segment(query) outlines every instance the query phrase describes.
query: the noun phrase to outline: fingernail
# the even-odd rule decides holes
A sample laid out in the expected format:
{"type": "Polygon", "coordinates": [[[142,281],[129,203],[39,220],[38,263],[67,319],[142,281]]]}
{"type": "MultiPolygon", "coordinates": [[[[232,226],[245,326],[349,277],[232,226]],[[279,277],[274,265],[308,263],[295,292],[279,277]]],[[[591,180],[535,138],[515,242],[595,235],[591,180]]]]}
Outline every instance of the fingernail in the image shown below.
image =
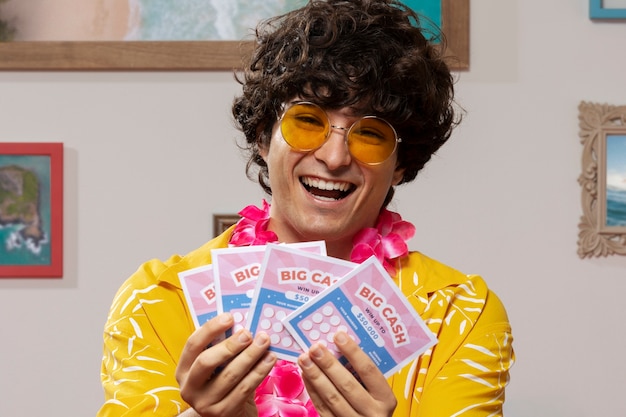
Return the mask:
{"type": "Polygon", "coordinates": [[[263,360],[265,361],[263,362],[269,363],[273,362],[275,360],[275,356],[274,354],[270,352],[271,353],[266,354],[263,360]]]}
{"type": "Polygon", "coordinates": [[[247,330],[243,329],[239,332],[238,338],[239,342],[243,343],[247,343],[251,340],[251,336],[249,332],[247,330]]]}
{"type": "Polygon", "coordinates": [[[313,356],[316,359],[320,359],[323,357],[324,353],[321,346],[318,344],[314,344],[310,349],[309,351],[313,356]]]}
{"type": "Polygon", "coordinates": [[[300,361],[300,364],[302,367],[307,368],[311,367],[313,363],[312,362],[310,358],[307,354],[303,354],[299,357],[300,361]]]}
{"type": "Polygon", "coordinates": [[[219,319],[220,323],[225,324],[231,322],[232,318],[231,314],[229,313],[224,313],[222,314],[221,314],[219,319]]]}
{"type": "Polygon", "coordinates": [[[345,333],[343,332],[339,332],[335,334],[335,343],[341,345],[345,344],[347,342],[347,338],[345,333]]]}
{"type": "Polygon", "coordinates": [[[268,340],[268,336],[266,333],[262,332],[255,336],[255,343],[257,346],[261,346],[265,345],[268,340]]]}

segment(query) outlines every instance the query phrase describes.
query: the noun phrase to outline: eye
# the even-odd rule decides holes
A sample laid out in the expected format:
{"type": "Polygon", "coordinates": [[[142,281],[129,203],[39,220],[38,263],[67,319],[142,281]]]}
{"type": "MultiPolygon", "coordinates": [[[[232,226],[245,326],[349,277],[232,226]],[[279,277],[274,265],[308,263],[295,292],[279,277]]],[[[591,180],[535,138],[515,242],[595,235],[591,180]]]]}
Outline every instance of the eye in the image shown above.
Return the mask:
{"type": "Polygon", "coordinates": [[[303,128],[312,128],[319,127],[323,128],[325,124],[323,120],[318,115],[311,113],[307,113],[303,112],[295,115],[294,116],[295,121],[303,128]]]}
{"type": "Polygon", "coordinates": [[[381,119],[366,117],[357,122],[352,128],[351,136],[363,144],[374,146],[392,146],[395,142],[395,134],[392,127],[387,123],[381,119]]]}
{"type": "Polygon", "coordinates": [[[371,145],[380,145],[386,143],[388,139],[385,133],[381,130],[370,127],[358,127],[357,129],[353,130],[352,134],[354,138],[364,143],[371,145]]]}
{"type": "Polygon", "coordinates": [[[306,104],[298,104],[289,109],[287,113],[288,117],[292,120],[294,127],[303,130],[322,132],[328,130],[328,122],[325,114],[322,109],[318,108],[317,106],[306,104]]]}

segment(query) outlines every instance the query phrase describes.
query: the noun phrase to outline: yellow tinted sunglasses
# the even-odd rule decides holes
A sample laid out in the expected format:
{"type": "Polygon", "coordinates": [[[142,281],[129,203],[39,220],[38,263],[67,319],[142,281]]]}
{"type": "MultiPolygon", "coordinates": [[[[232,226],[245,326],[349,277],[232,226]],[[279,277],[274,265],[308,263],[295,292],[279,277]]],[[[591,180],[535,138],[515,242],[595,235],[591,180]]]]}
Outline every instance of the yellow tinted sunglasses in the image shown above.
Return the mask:
{"type": "Polygon", "coordinates": [[[345,132],[345,141],[352,156],[363,164],[373,165],[383,163],[393,154],[401,140],[392,126],[384,120],[375,116],[364,116],[357,120],[349,128],[332,125],[326,112],[319,106],[310,102],[295,102],[288,106],[280,119],[280,127],[283,138],[292,149],[303,152],[313,151],[321,147],[330,137],[331,129],[338,129],[345,132]]]}

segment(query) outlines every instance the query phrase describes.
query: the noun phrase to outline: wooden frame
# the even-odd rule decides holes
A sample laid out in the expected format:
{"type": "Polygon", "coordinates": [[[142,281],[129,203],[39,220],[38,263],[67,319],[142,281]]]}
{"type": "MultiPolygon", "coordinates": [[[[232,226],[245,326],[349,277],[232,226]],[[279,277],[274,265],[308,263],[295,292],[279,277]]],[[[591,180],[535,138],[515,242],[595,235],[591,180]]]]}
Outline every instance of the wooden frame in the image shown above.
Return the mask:
{"type": "Polygon", "coordinates": [[[626,19],[626,8],[609,8],[604,6],[605,0],[589,0],[589,15],[591,19],[597,19],[601,20],[608,19],[626,19]]]}
{"type": "MultiPolygon", "coordinates": [[[[226,70],[241,69],[244,56],[249,55],[253,46],[251,41],[244,42],[234,41],[143,41],[75,42],[17,41],[0,43],[0,70],[189,70],[226,70]]],[[[446,54],[454,57],[449,63],[454,70],[467,70],[469,66],[469,0],[442,0],[442,31],[448,40],[448,50],[446,54]]]]}
{"type": "Polygon", "coordinates": [[[237,214],[213,214],[213,236],[216,237],[223,233],[230,227],[235,224],[239,221],[241,217],[237,214]]]}
{"type": "MultiPolygon", "coordinates": [[[[609,224],[615,222],[607,222],[608,204],[615,204],[615,200],[608,197],[607,178],[609,165],[607,161],[607,140],[619,139],[623,138],[626,144],[626,106],[616,106],[586,102],[582,101],[579,106],[579,123],[580,131],[579,136],[583,146],[582,163],[582,172],[579,177],[578,181],[582,189],[581,201],[583,213],[579,224],[578,245],[578,254],[580,258],[614,255],[626,255],[626,218],[621,223],[625,226],[609,224]]],[[[623,184],[626,184],[626,172],[620,174],[622,187],[618,189],[619,196],[626,196],[626,188],[622,191],[623,184]]],[[[621,207],[626,208],[626,203],[618,203],[621,207]]],[[[626,164],[626,155],[621,163],[626,164]]]]}
{"type": "Polygon", "coordinates": [[[0,143],[0,169],[5,172],[0,174],[0,221],[4,221],[5,226],[20,224],[25,225],[21,230],[8,232],[0,245],[0,260],[0,278],[48,277],[62,277],[63,273],[63,143],[0,143]],[[37,181],[36,207],[26,204],[18,207],[15,215],[16,200],[29,192],[23,182],[29,179],[37,181]],[[15,248],[9,249],[9,242],[14,242],[15,248]],[[41,251],[36,255],[36,248],[41,251]],[[11,252],[19,249],[21,252],[11,252]]]}

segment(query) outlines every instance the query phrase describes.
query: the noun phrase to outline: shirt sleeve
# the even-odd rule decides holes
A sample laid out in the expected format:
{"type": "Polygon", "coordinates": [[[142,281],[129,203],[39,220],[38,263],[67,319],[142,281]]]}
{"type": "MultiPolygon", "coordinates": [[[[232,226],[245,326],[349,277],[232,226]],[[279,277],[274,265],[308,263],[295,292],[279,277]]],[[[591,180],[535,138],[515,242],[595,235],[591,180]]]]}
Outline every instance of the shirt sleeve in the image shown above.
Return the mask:
{"type": "MultiPolygon", "coordinates": [[[[501,302],[494,293],[489,292],[484,308],[475,324],[459,346],[449,357],[437,373],[423,389],[416,416],[421,417],[449,417],[453,416],[472,417],[502,416],[502,410],[505,394],[505,388],[509,379],[509,371],[514,361],[511,330],[505,310],[501,302]]],[[[435,349],[433,357],[437,354],[435,349]]]]}
{"type": "Polygon", "coordinates": [[[188,335],[193,330],[184,310],[184,306],[175,290],[146,278],[151,274],[144,272],[137,274],[121,287],[112,304],[104,332],[103,356],[101,370],[101,378],[105,396],[105,401],[98,413],[97,417],[126,417],[152,415],[167,416],[176,416],[189,407],[181,398],[179,386],[175,378],[175,372],[179,356],[188,335]]]}

